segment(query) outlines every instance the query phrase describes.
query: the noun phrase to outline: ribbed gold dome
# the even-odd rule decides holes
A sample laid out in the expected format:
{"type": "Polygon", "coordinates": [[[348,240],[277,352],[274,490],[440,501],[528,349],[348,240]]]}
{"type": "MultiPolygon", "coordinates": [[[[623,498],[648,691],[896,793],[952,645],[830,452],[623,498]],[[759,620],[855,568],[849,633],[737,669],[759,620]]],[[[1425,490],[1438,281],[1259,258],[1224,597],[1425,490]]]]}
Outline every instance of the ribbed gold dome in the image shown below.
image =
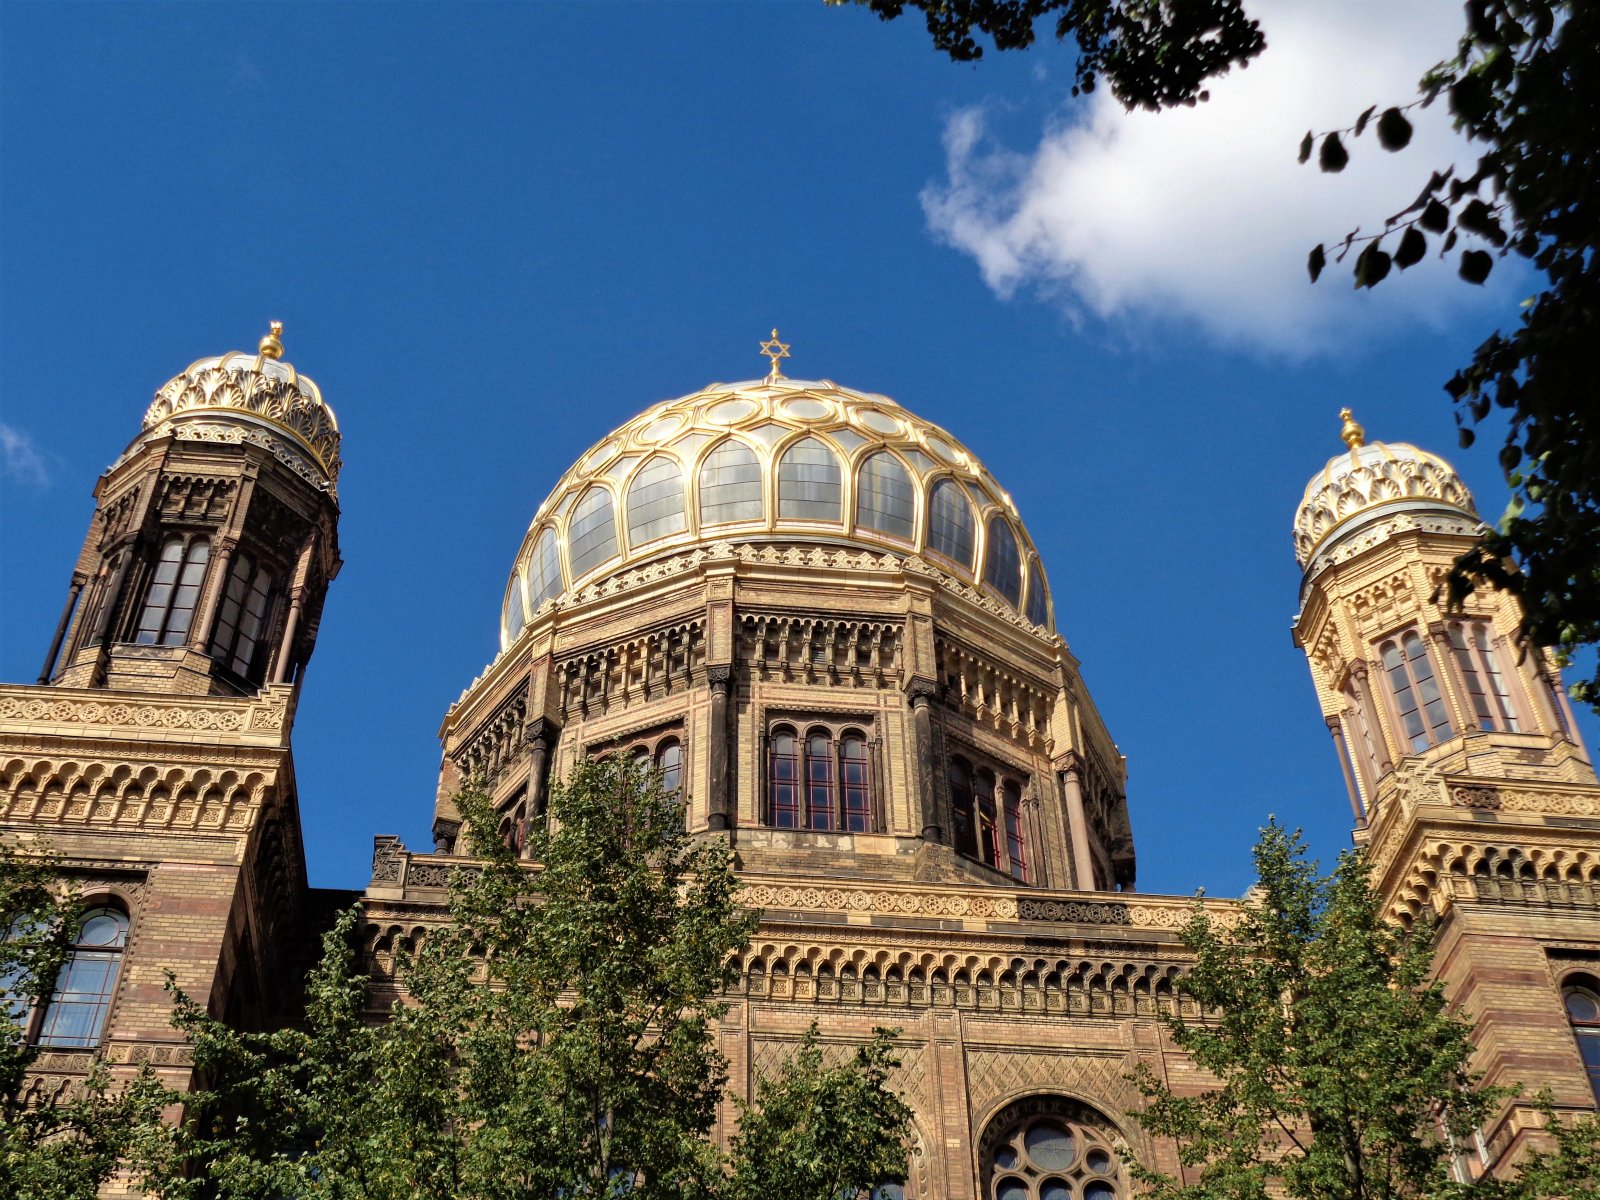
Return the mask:
{"type": "Polygon", "coordinates": [[[919,418],[888,397],[855,391],[828,381],[795,380],[774,375],[762,380],[712,385],[690,395],[657,404],[613,432],[581,457],[539,506],[517,558],[503,608],[502,645],[509,645],[536,611],[569,590],[591,584],[645,560],[708,542],[821,543],[919,555],[1005,603],[1038,627],[1051,628],[1049,594],[1041,565],[1011,500],[977,458],[945,431],[919,418]]]}
{"type": "Polygon", "coordinates": [[[281,323],[275,321],[256,354],[234,351],[198,360],[158,390],[142,422],[146,435],[161,429],[187,440],[234,442],[248,440],[271,449],[276,456],[316,485],[336,494],[341,438],[334,412],[324,401],[316,384],[282,359],[281,323]]]}
{"type": "Polygon", "coordinates": [[[1443,510],[1477,520],[1472,496],[1451,465],[1438,456],[1406,443],[1364,442],[1364,429],[1351,418],[1348,408],[1340,414],[1344,422],[1343,437],[1350,449],[1332,458],[1308,484],[1294,521],[1294,538],[1297,561],[1304,568],[1336,534],[1343,534],[1382,514],[1412,510],[1443,510]]]}

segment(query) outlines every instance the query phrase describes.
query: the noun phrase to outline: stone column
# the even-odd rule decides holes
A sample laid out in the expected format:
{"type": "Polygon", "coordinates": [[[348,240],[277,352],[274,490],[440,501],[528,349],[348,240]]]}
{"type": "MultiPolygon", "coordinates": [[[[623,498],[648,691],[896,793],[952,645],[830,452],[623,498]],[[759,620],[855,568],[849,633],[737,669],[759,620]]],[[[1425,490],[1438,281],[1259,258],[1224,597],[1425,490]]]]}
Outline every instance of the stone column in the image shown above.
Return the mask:
{"type": "Polygon", "coordinates": [[[208,564],[186,642],[188,649],[203,653],[215,627],[222,601],[226,594],[232,562],[239,544],[235,538],[217,538],[216,543],[217,551],[208,564]]]}
{"type": "Polygon", "coordinates": [[[130,567],[142,548],[142,539],[134,536],[123,546],[120,559],[102,597],[101,608],[89,641],[103,647],[109,638],[117,610],[120,606],[123,591],[130,567]]]}
{"type": "Polygon", "coordinates": [[[1380,710],[1373,691],[1368,664],[1364,661],[1356,661],[1351,668],[1351,676],[1355,680],[1359,703],[1363,705],[1369,729],[1376,729],[1378,736],[1378,744],[1375,748],[1378,752],[1381,760],[1379,766],[1380,774],[1387,774],[1393,770],[1391,737],[1396,735],[1387,716],[1387,710],[1380,710]]]}
{"type": "Polygon", "coordinates": [[[72,577],[69,593],[53,636],[42,668],[37,680],[38,685],[48,684],[69,624],[86,581],[82,574],[75,572],[72,577]]]}
{"type": "Polygon", "coordinates": [[[944,842],[942,821],[937,806],[934,778],[939,765],[934,762],[934,753],[931,708],[931,701],[937,693],[937,685],[929,679],[913,678],[908,684],[906,690],[912,710],[917,768],[917,788],[921,825],[920,837],[927,842],[938,844],[944,842]]]}
{"type": "Polygon", "coordinates": [[[272,675],[272,683],[285,683],[293,654],[293,650],[300,620],[302,616],[305,600],[305,590],[297,587],[292,596],[290,606],[272,675]]]}
{"type": "MultiPolygon", "coordinates": [[[[526,805],[527,818],[530,824],[537,818],[545,818],[547,781],[550,754],[559,732],[559,727],[548,718],[538,718],[527,723],[525,728],[529,753],[529,774],[526,805]]],[[[525,839],[523,857],[528,857],[530,850],[529,840],[525,839]]]]}
{"type": "Polygon", "coordinates": [[[1074,753],[1060,774],[1066,806],[1072,860],[1076,889],[1081,890],[1094,890],[1094,877],[1093,860],[1088,837],[1087,819],[1077,758],[1074,753]]]}
{"type": "Polygon", "coordinates": [[[1343,732],[1341,719],[1336,716],[1329,716],[1324,720],[1334,741],[1336,751],[1347,788],[1357,829],[1365,827],[1366,821],[1361,804],[1359,790],[1352,769],[1350,753],[1343,732]]]}
{"type": "Polygon", "coordinates": [[[732,668],[727,663],[706,667],[706,673],[710,694],[708,765],[708,828],[714,831],[730,829],[733,823],[729,792],[729,742],[728,697],[732,668]]]}

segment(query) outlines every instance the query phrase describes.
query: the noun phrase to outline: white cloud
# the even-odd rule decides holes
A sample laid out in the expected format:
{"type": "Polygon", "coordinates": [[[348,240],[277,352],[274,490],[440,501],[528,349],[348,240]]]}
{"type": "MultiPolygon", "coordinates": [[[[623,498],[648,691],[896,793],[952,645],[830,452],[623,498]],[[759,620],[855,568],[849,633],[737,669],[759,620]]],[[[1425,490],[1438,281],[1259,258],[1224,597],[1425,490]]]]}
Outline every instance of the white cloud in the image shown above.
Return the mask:
{"type": "Polygon", "coordinates": [[[1343,127],[1369,105],[1415,100],[1417,79],[1433,64],[1452,55],[1463,24],[1460,5],[1442,0],[1321,2],[1249,0],[1247,10],[1262,21],[1269,48],[1249,67],[1214,82],[1210,102],[1164,113],[1126,112],[1103,90],[1072,105],[1029,154],[994,145],[981,108],[959,112],[946,125],[947,178],[923,190],[922,205],[934,233],[975,258],[986,283],[1004,298],[1031,287],[1072,312],[1108,318],[1171,317],[1189,320],[1226,341],[1292,354],[1307,352],[1331,331],[1411,320],[1440,324],[1453,312],[1489,298],[1454,279],[1454,263],[1429,259],[1371,292],[1353,293],[1348,260],[1311,287],[1303,264],[1313,243],[1338,240],[1358,225],[1375,232],[1385,217],[1410,203],[1433,168],[1471,160],[1471,150],[1451,129],[1444,100],[1410,113],[1417,128],[1410,149],[1393,155],[1380,149],[1372,129],[1349,144],[1353,160],[1341,175],[1296,162],[1303,133],[1343,127]]]}
{"type": "Polygon", "coordinates": [[[17,483],[35,487],[48,486],[50,475],[44,455],[39,451],[30,435],[0,421],[0,475],[17,483]]]}

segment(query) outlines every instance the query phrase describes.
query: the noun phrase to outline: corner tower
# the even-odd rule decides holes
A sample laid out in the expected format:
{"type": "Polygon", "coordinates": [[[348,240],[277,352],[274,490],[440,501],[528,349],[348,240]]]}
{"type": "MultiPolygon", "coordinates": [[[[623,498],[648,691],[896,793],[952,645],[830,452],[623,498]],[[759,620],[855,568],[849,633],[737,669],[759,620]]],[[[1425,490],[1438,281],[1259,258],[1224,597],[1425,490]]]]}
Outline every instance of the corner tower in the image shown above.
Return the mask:
{"type": "MultiPolygon", "coordinates": [[[[1458,610],[1445,608],[1443,584],[1453,562],[1475,544],[1482,526],[1466,486],[1444,459],[1404,443],[1370,442],[1346,408],[1341,435],[1347,447],[1311,479],[1294,521],[1295,548],[1304,573],[1293,637],[1307,655],[1322,712],[1336,746],[1354,813],[1356,842],[1367,847],[1391,917],[1405,924],[1424,919],[1437,925],[1437,967],[1456,1004],[1476,1022],[1480,1061],[1491,1082],[1553,1087],[1559,1104],[1584,1109],[1600,1099],[1600,1045],[1583,1035],[1575,1012],[1600,991],[1600,790],[1556,672],[1539,653],[1518,647],[1519,601],[1507,593],[1480,588],[1458,610]]],[[[1511,1151],[1539,1118],[1513,1104],[1484,1141],[1484,1170],[1511,1151]]]]}
{"type": "Polygon", "coordinates": [[[24,1035],[39,1048],[28,1087],[41,1098],[71,1091],[99,1060],[124,1073],[149,1062],[171,1087],[186,1088],[192,1071],[188,1048],[171,1028],[165,973],[212,1013],[244,1028],[274,1025],[292,1016],[303,971],[309,906],[290,736],[302,671],[313,647],[327,585],[338,569],[336,485],[340,434],[315,385],[284,361],[277,323],[254,354],[236,352],[198,361],[158,391],[137,437],[96,483],[94,515],[37,685],[0,684],[0,838],[21,851],[51,858],[83,908],[78,945],[53,994],[30,998],[24,1035]]]}
{"type": "Polygon", "coordinates": [[[97,505],[38,683],[79,688],[130,689],[181,695],[245,695],[269,683],[294,682],[310,657],[328,584],[339,568],[337,504],[340,438],[336,420],[315,384],[283,359],[282,323],[274,322],[253,356],[239,351],[200,360],[160,388],[144,417],[142,432],[100,479],[94,493],[97,505]]]}

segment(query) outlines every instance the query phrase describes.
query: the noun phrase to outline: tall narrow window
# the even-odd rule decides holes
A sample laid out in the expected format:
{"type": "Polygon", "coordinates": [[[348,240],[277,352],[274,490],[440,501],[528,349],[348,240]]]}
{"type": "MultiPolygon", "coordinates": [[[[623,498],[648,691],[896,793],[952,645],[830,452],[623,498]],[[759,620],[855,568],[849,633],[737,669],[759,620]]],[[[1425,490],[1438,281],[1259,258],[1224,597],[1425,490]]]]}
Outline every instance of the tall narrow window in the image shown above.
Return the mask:
{"type": "Polygon", "coordinates": [[[717,446],[706,458],[700,472],[699,500],[701,525],[761,519],[763,506],[761,465],[754,451],[740,441],[730,439],[717,446]]]}
{"type": "Polygon", "coordinates": [[[1044,626],[1048,624],[1049,603],[1046,585],[1039,561],[1035,558],[1029,565],[1026,615],[1028,620],[1035,625],[1044,626]]]}
{"type": "Polygon", "coordinates": [[[834,805],[834,767],[832,738],[824,730],[813,730],[807,736],[805,762],[807,827],[814,830],[832,830],[837,827],[834,805]]]}
{"type": "Polygon", "coordinates": [[[528,606],[531,611],[537,611],[542,604],[560,594],[563,588],[558,546],[554,532],[547,528],[539,534],[527,564],[527,582],[528,606]]]}
{"type": "Polygon", "coordinates": [[[910,475],[897,458],[887,452],[876,452],[863,462],[859,472],[856,505],[857,524],[909,542],[913,537],[915,510],[915,496],[910,475]]]}
{"type": "Polygon", "coordinates": [[[1008,869],[1012,876],[1021,881],[1027,881],[1027,871],[1021,809],[1021,790],[1016,782],[1008,779],[1002,783],[1002,816],[1008,869]]]}
{"type": "Polygon", "coordinates": [[[849,731],[840,740],[840,777],[843,806],[844,829],[850,832],[868,832],[871,828],[870,795],[868,750],[865,738],[855,731],[849,731]]]}
{"type": "Polygon", "coordinates": [[[978,857],[977,829],[971,766],[964,758],[956,757],[951,760],[948,773],[951,798],[952,840],[957,852],[967,857],[974,858],[978,857]]]}
{"type": "Polygon", "coordinates": [[[1403,736],[1413,752],[1419,752],[1453,736],[1447,708],[1441,693],[1424,643],[1416,632],[1407,632],[1399,642],[1389,641],[1379,649],[1396,715],[1400,723],[1403,736]]]}
{"type": "Polygon", "coordinates": [[[1021,563],[1016,537],[1005,518],[997,514],[990,518],[987,527],[987,543],[983,576],[984,582],[995,589],[1014,608],[1019,605],[1021,597],[1021,563]]]}
{"type": "Polygon", "coordinates": [[[1596,1104],[1600,1104],[1600,992],[1585,986],[1573,986],[1566,989],[1563,997],[1567,1014],[1577,1042],[1579,1051],[1596,1104]]]}
{"type": "Polygon", "coordinates": [[[972,568],[975,539],[975,521],[971,505],[960,485],[952,479],[941,479],[934,485],[929,498],[928,533],[928,545],[931,550],[969,570],[972,568]]]}
{"type": "Polygon", "coordinates": [[[256,680],[258,671],[257,650],[266,629],[273,577],[272,572],[245,553],[237,553],[232,561],[227,585],[214,632],[211,652],[214,659],[242,677],[256,680]]]}
{"type": "Polygon", "coordinates": [[[656,455],[647,462],[634,479],[628,491],[627,504],[628,538],[632,548],[685,529],[686,521],[683,471],[675,460],[665,455],[656,455]]]}
{"type": "Polygon", "coordinates": [[[995,777],[992,771],[981,768],[974,773],[974,789],[976,802],[978,858],[987,865],[996,866],[1000,861],[1000,848],[995,795],[995,777]]]}
{"type": "Polygon", "coordinates": [[[676,797],[681,790],[683,759],[682,744],[674,738],[669,738],[659,744],[655,752],[654,767],[660,772],[663,790],[670,796],[676,797]]]}
{"type": "Polygon", "coordinates": [[[773,733],[770,752],[770,779],[769,798],[771,823],[775,828],[799,828],[800,802],[799,756],[797,739],[793,731],[787,728],[780,728],[773,733]]]}
{"type": "Polygon", "coordinates": [[[164,544],[143,605],[135,638],[137,644],[167,646],[182,645],[188,635],[209,559],[209,540],[201,536],[186,540],[181,537],[169,537],[164,544]]]}
{"type": "Polygon", "coordinates": [[[1492,731],[1521,732],[1507,681],[1501,671],[1487,625],[1483,622],[1457,623],[1449,625],[1449,638],[1480,729],[1492,731]]]}
{"type": "Polygon", "coordinates": [[[53,1047],[90,1048],[99,1044],[115,990],[129,930],[129,919],[125,913],[111,907],[98,907],[85,913],[71,948],[59,972],[39,1029],[38,1043],[53,1047]]]}
{"type": "Polygon", "coordinates": [[[834,522],[841,520],[841,470],[837,456],[824,444],[815,438],[807,437],[791,445],[780,458],[778,469],[779,517],[834,522]]]}

